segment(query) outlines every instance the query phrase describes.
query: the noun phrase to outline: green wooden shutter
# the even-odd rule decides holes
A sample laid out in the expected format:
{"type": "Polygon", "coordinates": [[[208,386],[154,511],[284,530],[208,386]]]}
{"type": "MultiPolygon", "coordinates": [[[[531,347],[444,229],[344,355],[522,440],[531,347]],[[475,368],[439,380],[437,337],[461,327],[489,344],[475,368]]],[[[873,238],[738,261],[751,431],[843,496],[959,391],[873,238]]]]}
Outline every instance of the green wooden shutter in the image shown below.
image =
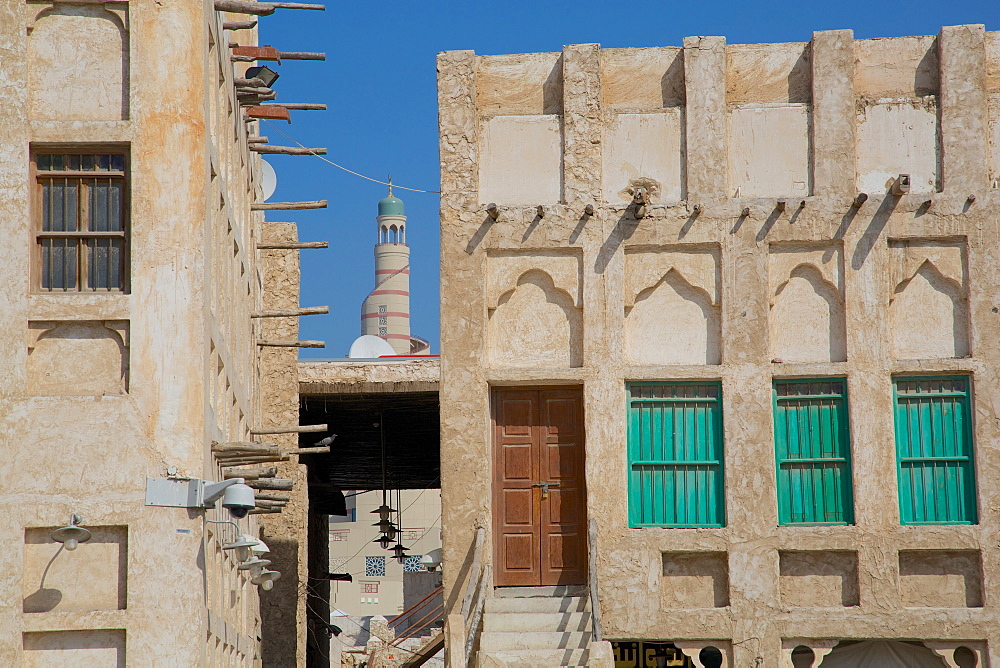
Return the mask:
{"type": "Polygon", "coordinates": [[[936,377],[932,378],[897,378],[894,385],[895,401],[895,427],[899,488],[900,517],[903,524],[927,524],[940,523],[973,524],[977,522],[974,462],[972,457],[973,445],[970,405],[970,379],[966,377],[936,377]]]}
{"type": "Polygon", "coordinates": [[[776,381],[774,385],[775,441],[777,465],[777,486],[780,524],[853,524],[853,510],[848,413],[844,380],[828,380],[776,381]]]}
{"type": "Polygon", "coordinates": [[[629,522],[632,527],[656,526],[665,527],[722,527],[725,521],[722,437],[720,395],[720,383],[645,382],[628,384],[629,522]]]}

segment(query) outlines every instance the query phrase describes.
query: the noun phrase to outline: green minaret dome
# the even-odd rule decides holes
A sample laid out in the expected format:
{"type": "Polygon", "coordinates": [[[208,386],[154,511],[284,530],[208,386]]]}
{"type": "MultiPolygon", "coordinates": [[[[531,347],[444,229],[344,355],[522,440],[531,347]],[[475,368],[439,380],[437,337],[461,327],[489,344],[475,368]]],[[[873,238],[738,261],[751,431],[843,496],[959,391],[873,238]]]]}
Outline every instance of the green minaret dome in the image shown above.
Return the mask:
{"type": "Polygon", "coordinates": [[[404,205],[403,201],[392,194],[391,179],[389,182],[389,191],[388,196],[382,199],[378,203],[378,216],[391,215],[404,215],[404,205]]]}

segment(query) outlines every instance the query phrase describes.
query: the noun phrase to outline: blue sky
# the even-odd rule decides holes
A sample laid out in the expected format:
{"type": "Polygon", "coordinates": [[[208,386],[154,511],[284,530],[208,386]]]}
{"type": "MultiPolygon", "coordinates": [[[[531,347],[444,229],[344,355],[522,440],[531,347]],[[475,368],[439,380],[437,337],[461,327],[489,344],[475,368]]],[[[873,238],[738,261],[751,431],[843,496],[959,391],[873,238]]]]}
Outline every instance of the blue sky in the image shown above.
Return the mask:
{"type": "MultiPolygon", "coordinates": [[[[389,2],[373,3],[328,0],[326,12],[282,10],[260,20],[260,42],[285,51],[324,51],[326,62],[288,61],[274,68],[282,75],[275,87],[280,102],[315,102],[328,104],[328,111],[292,111],[292,125],[279,121],[275,126],[307,146],[328,148],[328,158],[360,173],[383,180],[390,172],[395,184],[436,191],[439,185],[435,56],[440,51],[470,49],[481,55],[561,50],[563,44],[598,43],[606,47],[678,46],[687,35],[722,35],[731,43],[808,41],[813,30],[850,28],[860,38],[935,34],[943,24],[985,23],[988,30],[1000,30],[1000,5],[994,0],[822,2],[660,2],[633,4],[581,0],[515,1],[480,3],[389,2]]],[[[329,240],[330,249],[302,251],[302,306],[329,305],[330,315],[301,317],[301,338],[326,340],[327,349],[302,349],[302,357],[343,357],[360,331],[360,304],[373,286],[376,201],[385,195],[385,188],[336,169],[314,157],[269,156],[279,178],[273,201],[328,199],[325,211],[269,212],[268,219],[298,222],[301,240],[329,240]]],[[[439,352],[439,267],[438,196],[395,191],[406,203],[411,261],[411,320],[413,333],[431,340],[433,353],[439,352]]],[[[261,132],[274,144],[289,145],[288,141],[264,123],[261,132]]]]}

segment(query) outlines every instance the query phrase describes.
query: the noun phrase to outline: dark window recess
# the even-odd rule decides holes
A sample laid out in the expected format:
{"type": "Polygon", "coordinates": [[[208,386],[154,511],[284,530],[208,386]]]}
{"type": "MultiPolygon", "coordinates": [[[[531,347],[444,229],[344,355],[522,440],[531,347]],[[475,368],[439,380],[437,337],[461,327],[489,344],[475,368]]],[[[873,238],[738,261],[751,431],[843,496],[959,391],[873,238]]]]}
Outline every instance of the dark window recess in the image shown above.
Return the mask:
{"type": "Polygon", "coordinates": [[[125,291],[127,277],[128,225],[126,158],[124,154],[37,154],[35,167],[38,204],[35,230],[37,253],[37,287],[44,291],[125,291]]]}

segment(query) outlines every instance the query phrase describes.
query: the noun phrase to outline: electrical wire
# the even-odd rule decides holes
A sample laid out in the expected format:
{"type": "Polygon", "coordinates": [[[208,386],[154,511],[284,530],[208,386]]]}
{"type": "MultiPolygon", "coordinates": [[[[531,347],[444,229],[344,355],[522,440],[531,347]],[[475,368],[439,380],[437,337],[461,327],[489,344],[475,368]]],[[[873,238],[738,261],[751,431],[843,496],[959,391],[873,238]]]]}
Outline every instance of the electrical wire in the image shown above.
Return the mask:
{"type": "Polygon", "coordinates": [[[266,119],[262,119],[278,133],[301,148],[305,149],[310,154],[331,165],[358,177],[383,185],[389,186],[403,190],[420,193],[435,194],[440,194],[440,191],[428,190],[412,188],[401,186],[386,181],[382,181],[362,174],[354,171],[330,160],[321,155],[316,153],[305,146],[282,131],[276,126],[266,119]]]}

